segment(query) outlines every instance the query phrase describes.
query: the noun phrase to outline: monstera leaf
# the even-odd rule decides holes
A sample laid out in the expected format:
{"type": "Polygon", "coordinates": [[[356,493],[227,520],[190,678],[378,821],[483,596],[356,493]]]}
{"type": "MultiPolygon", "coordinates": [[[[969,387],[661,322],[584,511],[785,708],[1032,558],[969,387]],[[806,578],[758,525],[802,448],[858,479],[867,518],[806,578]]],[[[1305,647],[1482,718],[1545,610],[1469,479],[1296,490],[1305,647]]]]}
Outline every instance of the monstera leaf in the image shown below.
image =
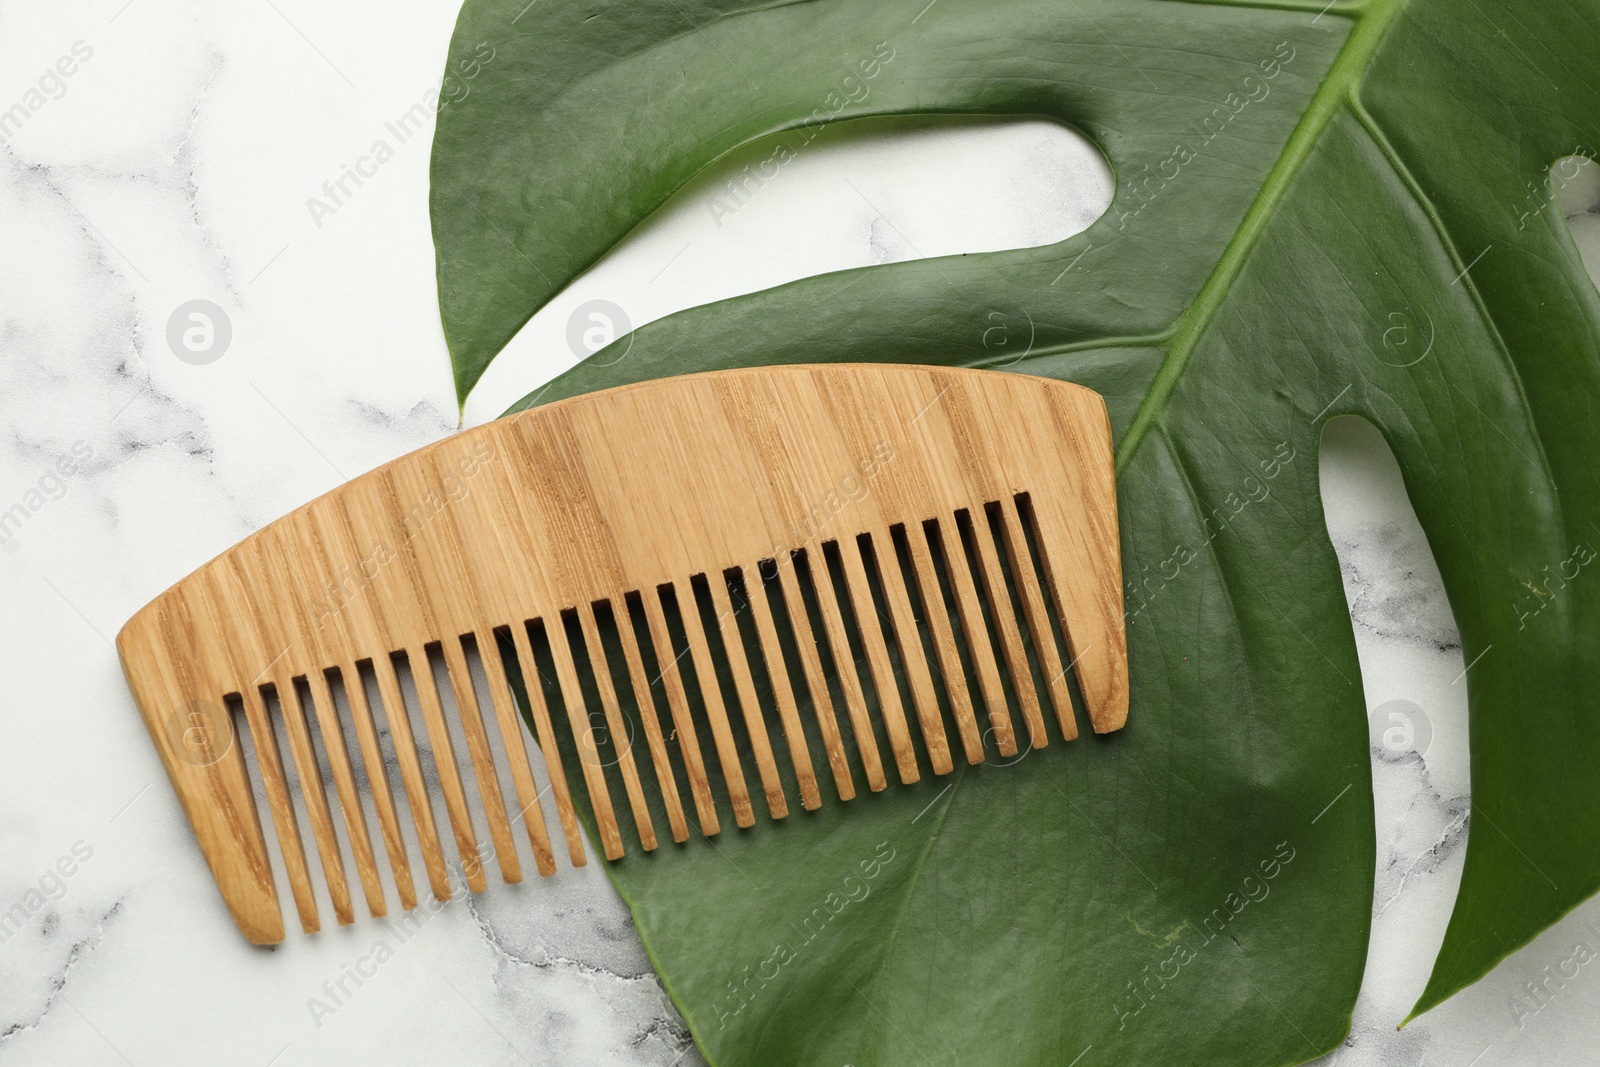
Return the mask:
{"type": "Polygon", "coordinates": [[[539,394],[545,400],[653,377],[754,364],[879,360],[1000,368],[1080,382],[1107,396],[1117,437],[1133,687],[1129,727],[754,828],[626,859],[611,869],[662,977],[709,1059],[724,1064],[1297,1063],[1334,1047],[1346,1033],[1367,950],[1374,858],[1367,720],[1339,570],[1321,519],[1316,460],[1321,424],[1342,413],[1371,419],[1392,446],[1443,576],[1469,664],[1473,811],[1460,894],[1419,1013],[1472,982],[1600,886],[1599,580],[1586,567],[1600,542],[1598,300],[1551,195],[1553,164],[1600,139],[1596,0],[1239,0],[1234,4],[1139,0],[588,0],[466,0],[451,51],[451,75],[473,84],[439,116],[431,200],[443,317],[462,394],[531,314],[709,162],[756,139],[801,145],[810,126],[864,116],[929,113],[1049,115],[1100,144],[1119,177],[1112,209],[1087,231],[1055,246],[883,266],[815,278],[677,314],[634,333],[622,360],[604,351],[539,394]],[[1032,344],[994,345],[997,322],[1032,344]]]}

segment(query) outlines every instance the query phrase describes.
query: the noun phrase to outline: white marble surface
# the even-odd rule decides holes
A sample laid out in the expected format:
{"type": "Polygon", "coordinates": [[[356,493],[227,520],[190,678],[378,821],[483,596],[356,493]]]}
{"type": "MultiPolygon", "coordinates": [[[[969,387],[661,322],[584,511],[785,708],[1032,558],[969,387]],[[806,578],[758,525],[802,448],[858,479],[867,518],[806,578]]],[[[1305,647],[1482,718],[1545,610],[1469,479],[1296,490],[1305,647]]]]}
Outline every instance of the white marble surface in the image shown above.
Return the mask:
{"type": "MultiPolygon", "coordinates": [[[[0,714],[0,912],[21,903],[29,919],[0,940],[0,1058],[7,1064],[311,1064],[361,1062],[692,1064],[700,1061],[646,960],[625,911],[596,865],[438,911],[349,997],[326,991],[386,933],[371,922],[255,952],[236,937],[128,698],[108,639],[136,608],[199,562],[317,493],[453,429],[457,419],[436,307],[425,193],[430,131],[407,142],[333,214],[314,219],[306,204],[436,83],[456,8],[449,2],[94,0],[68,5],[0,1],[0,110],[21,102],[26,116],[0,140],[0,506],[25,506],[0,553],[0,669],[8,697],[0,714]],[[232,329],[227,349],[205,364],[178,359],[167,338],[173,311],[197,298],[220,306],[232,329]]],[[[1371,708],[1429,722],[1432,738],[1422,760],[1389,751],[1376,760],[1379,853],[1372,957],[1350,1044],[1330,1061],[1351,1065],[1592,1063],[1600,1040],[1600,965],[1585,966],[1536,1013],[1512,1005],[1578,942],[1600,951],[1600,907],[1590,903],[1480,984],[1398,1034],[1392,1029],[1421,989],[1456,888],[1467,829],[1467,769],[1460,651],[1439,583],[1385,452],[1369,432],[1331,431],[1324,461],[1331,531],[1344,561],[1371,708]]],[[[566,341],[571,316],[591,299],[611,300],[634,326],[685,306],[834,267],[1056,240],[1087,225],[1109,198],[1109,175],[1079,140],[1033,122],[991,128],[930,126],[892,149],[856,138],[822,140],[733,215],[715,209],[716,177],[705,179],[540,314],[487,377],[465,413],[476,424],[579,358],[566,341]]]]}

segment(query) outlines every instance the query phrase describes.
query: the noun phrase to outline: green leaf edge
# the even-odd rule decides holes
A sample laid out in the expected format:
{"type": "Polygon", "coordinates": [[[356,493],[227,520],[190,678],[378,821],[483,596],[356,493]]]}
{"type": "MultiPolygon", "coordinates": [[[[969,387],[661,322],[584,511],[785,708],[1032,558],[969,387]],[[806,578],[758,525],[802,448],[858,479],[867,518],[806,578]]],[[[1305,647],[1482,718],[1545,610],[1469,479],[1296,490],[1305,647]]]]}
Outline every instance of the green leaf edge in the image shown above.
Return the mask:
{"type": "MultiPolygon", "coordinates": [[[[1366,0],[1326,5],[1285,0],[1172,0],[1206,6],[1256,8],[1313,13],[1351,19],[1356,25],[1316,92],[1219,261],[1192,302],[1166,331],[1134,337],[1101,338],[1035,350],[1029,359],[1136,343],[1170,346],[1155,379],[1117,450],[1117,470],[1123,471],[1181,379],[1186,364],[1289,187],[1333,118],[1345,105],[1380,146],[1437,231],[1441,244],[1458,267],[1465,264],[1426,193],[1421,190],[1359,97],[1361,79],[1394,20],[1404,10],[1407,0],[1366,0]]],[[[1435,989],[1433,975],[1420,999],[1398,1029],[1471,984],[1470,980],[1442,994],[1435,989]]],[[[510,406],[501,417],[539,405],[548,388],[577,376],[582,364],[510,406]]],[[[1464,283],[1491,330],[1495,324],[1469,274],[1464,283]]],[[[808,1],[789,0],[733,13],[729,18],[808,1]]],[[[635,902],[607,864],[606,873],[632,910],[635,902]]],[[[466,386],[457,378],[458,403],[463,406],[482,371],[466,386]]],[[[751,138],[718,155],[710,164],[765,138],[751,138]]],[[[1477,976],[1482,977],[1521,947],[1503,952],[1477,976]]],[[[658,961],[647,936],[638,929],[652,965],[658,961]]],[[[804,127],[812,123],[797,122],[765,136],[804,127]]],[[[657,970],[658,979],[677,1003],[672,986],[657,970]]],[[[828,273],[843,275],[878,269],[868,267],[828,273]]],[[[887,114],[935,114],[939,112],[898,110],[887,114]]],[[[1566,916],[1585,903],[1581,900],[1560,914],[1566,916]]],[[[968,260],[1004,253],[979,253],[968,260]]],[[[926,263],[962,257],[935,257],[926,263]]],[[[586,813],[583,822],[595,833],[586,813]]],[[[552,401],[570,394],[559,391],[552,401]]],[[[580,383],[574,394],[585,391],[580,383]]],[[[437,230],[433,239],[438,253],[437,230]]]]}

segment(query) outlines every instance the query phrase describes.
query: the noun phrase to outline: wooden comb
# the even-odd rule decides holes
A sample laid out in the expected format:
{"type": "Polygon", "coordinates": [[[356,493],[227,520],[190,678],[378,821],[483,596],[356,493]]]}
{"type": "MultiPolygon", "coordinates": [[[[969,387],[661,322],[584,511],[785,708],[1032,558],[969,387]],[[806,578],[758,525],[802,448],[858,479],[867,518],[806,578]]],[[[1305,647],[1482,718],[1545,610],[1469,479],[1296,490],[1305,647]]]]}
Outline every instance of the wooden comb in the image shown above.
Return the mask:
{"type": "Polygon", "coordinates": [[[539,873],[555,871],[553,848],[512,690],[524,678],[544,774],[571,863],[585,863],[564,755],[579,767],[606,857],[624,855],[618,808],[625,806],[645,851],[659,843],[646,780],[676,842],[690,835],[678,776],[684,776],[701,833],[719,832],[718,788],[741,828],[754,823],[747,759],[773,819],[787,815],[784,751],[803,807],[823,802],[808,725],[840,799],[886,787],[885,755],[902,783],[953,769],[952,744],[971,762],[1019,752],[1006,690],[1020,710],[1028,746],[1047,745],[1045,702],[1067,740],[1077,737],[1065,656],[1096,733],[1125,724],[1128,690],[1111,434],[1102,398],[1081,386],[1007,373],[912,366],[840,364],[713,372],[622,387],[523,412],[426,447],[340,486],[242,541],[168,590],[129,620],[117,641],[127,680],[228,907],[251,942],[280,942],[285,931],[251,774],[269,802],[280,855],[304,930],[319,929],[318,907],[279,739],[284,737],[338,922],[355,918],[325,770],[370,912],[385,914],[385,893],[350,750],[357,748],[401,905],[418,903],[376,713],[385,721],[431,889],[441,901],[452,894],[427,781],[437,781],[469,890],[486,888],[477,826],[485,823],[504,880],[522,878],[512,824],[523,819],[539,873]],[[482,812],[476,825],[456,754],[464,738],[482,812]],[[500,776],[508,771],[519,813],[510,817],[500,776]]]}

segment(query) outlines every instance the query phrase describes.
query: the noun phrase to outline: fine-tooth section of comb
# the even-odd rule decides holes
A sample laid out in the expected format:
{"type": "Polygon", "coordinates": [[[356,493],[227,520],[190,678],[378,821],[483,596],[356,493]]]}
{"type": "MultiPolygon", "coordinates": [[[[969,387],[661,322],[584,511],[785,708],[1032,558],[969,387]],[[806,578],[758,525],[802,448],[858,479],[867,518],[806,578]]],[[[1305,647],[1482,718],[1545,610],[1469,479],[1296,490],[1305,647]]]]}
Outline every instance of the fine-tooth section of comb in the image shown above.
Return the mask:
{"type": "Polygon", "coordinates": [[[440,901],[452,896],[451,867],[472,893],[486,889],[491,866],[509,883],[522,880],[527,855],[542,876],[586,860],[574,796],[586,797],[600,853],[613,860],[737,827],[783,818],[905,781],[1078,736],[1069,671],[1096,733],[1123,726],[1128,693],[1111,437],[1102,399],[1082,387],[1019,375],[910,366],[840,364],[721,372],[654,381],[563,401],[454,436],[351,481],[254,534],[164,593],[129,621],[117,640],[129,685],[229,909],[250,941],[272,944],[285,936],[278,887],[286,886],[303,930],[319,930],[324,902],[340,925],[355,922],[357,898],[373,916],[418,905],[420,878],[440,901]]]}

